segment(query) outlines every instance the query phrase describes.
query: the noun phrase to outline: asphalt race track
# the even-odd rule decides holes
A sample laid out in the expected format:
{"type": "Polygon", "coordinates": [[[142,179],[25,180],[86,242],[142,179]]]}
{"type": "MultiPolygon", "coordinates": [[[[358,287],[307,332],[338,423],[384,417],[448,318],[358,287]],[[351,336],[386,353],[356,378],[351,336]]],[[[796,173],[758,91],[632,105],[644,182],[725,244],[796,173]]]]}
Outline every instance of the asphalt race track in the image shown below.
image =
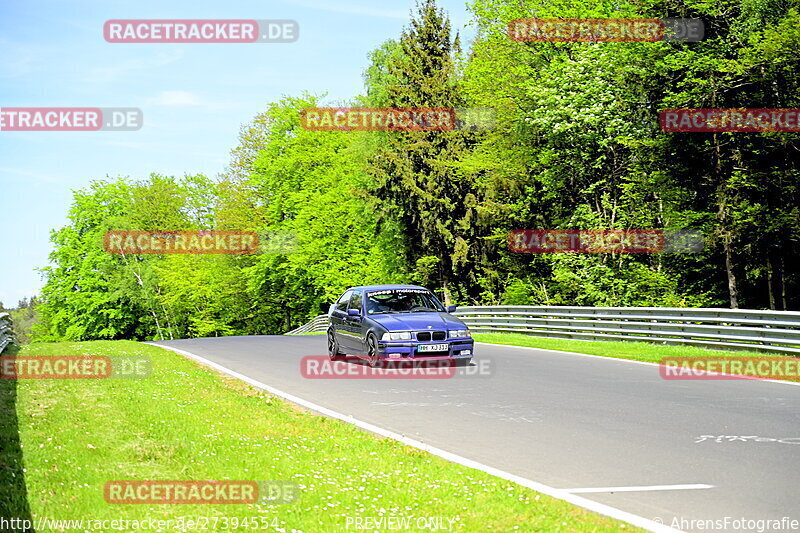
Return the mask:
{"type": "Polygon", "coordinates": [[[474,365],[482,360],[490,375],[477,374],[477,365],[450,379],[308,379],[301,376],[300,363],[302,356],[327,354],[325,336],[249,336],[155,342],[187,351],[290,394],[459,455],[648,518],[672,524],[674,519],[728,520],[800,520],[800,386],[753,380],[663,380],[657,366],[610,359],[533,349],[477,344],[474,365]]]}

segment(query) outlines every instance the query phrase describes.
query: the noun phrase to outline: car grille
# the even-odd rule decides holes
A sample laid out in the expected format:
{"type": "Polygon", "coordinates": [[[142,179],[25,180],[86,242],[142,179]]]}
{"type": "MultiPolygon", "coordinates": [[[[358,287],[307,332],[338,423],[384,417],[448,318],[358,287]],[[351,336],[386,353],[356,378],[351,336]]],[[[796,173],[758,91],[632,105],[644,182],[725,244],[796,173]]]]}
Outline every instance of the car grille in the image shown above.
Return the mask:
{"type": "Polygon", "coordinates": [[[416,336],[419,341],[427,342],[432,340],[435,341],[441,341],[445,340],[446,336],[446,332],[442,331],[426,331],[422,332],[417,332],[416,336]]]}

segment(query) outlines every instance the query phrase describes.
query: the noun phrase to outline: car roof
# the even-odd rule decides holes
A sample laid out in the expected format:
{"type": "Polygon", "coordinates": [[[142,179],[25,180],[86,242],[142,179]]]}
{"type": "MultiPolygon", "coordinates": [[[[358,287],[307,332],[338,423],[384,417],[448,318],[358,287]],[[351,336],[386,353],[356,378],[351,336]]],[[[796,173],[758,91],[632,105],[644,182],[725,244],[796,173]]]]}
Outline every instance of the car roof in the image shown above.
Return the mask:
{"type": "Polygon", "coordinates": [[[418,289],[429,290],[425,287],[414,285],[406,285],[388,284],[386,285],[376,285],[360,286],[352,287],[347,290],[355,290],[370,291],[381,290],[404,289],[418,289]]]}

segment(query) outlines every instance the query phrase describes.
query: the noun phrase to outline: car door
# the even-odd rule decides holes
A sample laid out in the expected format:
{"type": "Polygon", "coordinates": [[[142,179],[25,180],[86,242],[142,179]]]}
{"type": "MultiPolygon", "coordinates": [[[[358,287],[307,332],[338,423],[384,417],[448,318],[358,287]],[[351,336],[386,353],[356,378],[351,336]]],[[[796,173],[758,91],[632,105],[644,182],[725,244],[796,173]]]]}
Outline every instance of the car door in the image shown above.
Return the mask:
{"type": "Polygon", "coordinates": [[[347,316],[347,309],[353,290],[348,290],[341,296],[333,306],[330,317],[331,325],[337,342],[341,348],[348,348],[348,338],[345,329],[348,326],[345,320],[347,316]]]}
{"type": "Polygon", "coordinates": [[[352,309],[358,311],[358,315],[354,316],[346,315],[347,325],[346,329],[351,337],[350,342],[353,349],[360,353],[365,353],[366,350],[365,345],[365,324],[366,324],[363,307],[363,293],[359,290],[354,290],[349,301],[348,307],[348,311],[352,309]]]}

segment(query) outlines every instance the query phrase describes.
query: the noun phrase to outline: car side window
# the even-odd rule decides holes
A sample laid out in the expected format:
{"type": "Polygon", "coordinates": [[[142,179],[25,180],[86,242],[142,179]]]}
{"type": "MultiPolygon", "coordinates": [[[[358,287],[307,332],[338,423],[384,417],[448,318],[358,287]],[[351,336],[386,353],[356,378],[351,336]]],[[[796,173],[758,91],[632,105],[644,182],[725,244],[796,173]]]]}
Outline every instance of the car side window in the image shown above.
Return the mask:
{"type": "Polygon", "coordinates": [[[348,303],[353,292],[352,290],[348,290],[343,294],[337,302],[335,306],[335,310],[345,312],[347,308],[348,303]]]}
{"type": "Polygon", "coordinates": [[[350,299],[349,305],[349,309],[355,309],[361,312],[362,308],[362,293],[359,291],[354,291],[350,299]]]}

